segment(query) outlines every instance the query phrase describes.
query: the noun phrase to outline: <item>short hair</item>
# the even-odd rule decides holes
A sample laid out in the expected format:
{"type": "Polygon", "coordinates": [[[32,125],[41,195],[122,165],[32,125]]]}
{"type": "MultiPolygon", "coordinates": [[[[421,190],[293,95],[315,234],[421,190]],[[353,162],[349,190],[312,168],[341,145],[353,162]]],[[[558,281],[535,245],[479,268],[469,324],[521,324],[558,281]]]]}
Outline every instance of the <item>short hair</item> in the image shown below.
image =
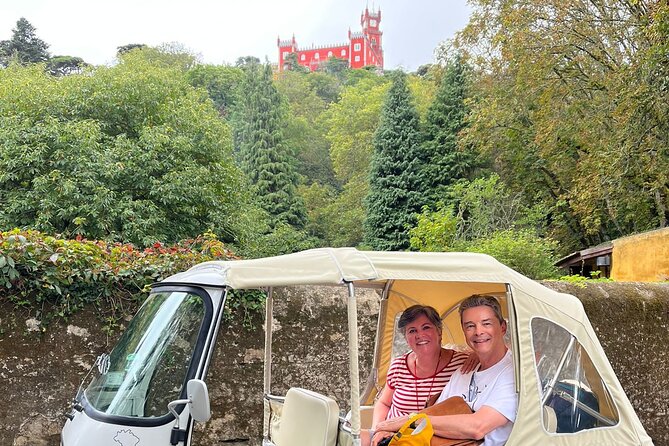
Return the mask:
{"type": "Polygon", "coordinates": [[[462,317],[465,310],[476,307],[481,306],[485,306],[490,307],[501,324],[505,322],[505,320],[502,315],[501,307],[498,301],[494,296],[488,295],[476,294],[466,298],[460,303],[459,310],[460,318],[462,323],[462,317]]]}
{"type": "Polygon", "coordinates": [[[418,305],[419,304],[408,307],[404,310],[401,315],[398,322],[398,327],[403,333],[406,326],[422,315],[426,316],[431,323],[441,332],[442,330],[442,321],[436,309],[430,306],[418,305]]]}

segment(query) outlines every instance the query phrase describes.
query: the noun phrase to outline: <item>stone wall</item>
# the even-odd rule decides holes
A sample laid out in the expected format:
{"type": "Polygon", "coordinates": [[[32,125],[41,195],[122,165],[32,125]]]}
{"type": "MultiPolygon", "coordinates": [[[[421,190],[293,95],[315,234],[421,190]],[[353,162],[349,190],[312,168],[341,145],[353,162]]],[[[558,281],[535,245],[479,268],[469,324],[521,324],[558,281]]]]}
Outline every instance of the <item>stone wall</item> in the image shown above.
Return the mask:
{"type": "MultiPolygon", "coordinates": [[[[4,304],[0,296],[0,393],[3,397],[0,406],[0,445],[59,446],[59,429],[78,385],[98,354],[109,349],[115,340],[102,332],[100,322],[90,310],[81,311],[66,324],[50,327],[42,333],[36,321],[4,304]]],[[[595,283],[582,288],[563,283],[547,282],[549,287],[578,296],[582,301],[611,363],[646,429],[657,446],[669,446],[669,421],[666,403],[669,399],[669,354],[666,347],[669,343],[669,286],[657,284],[620,283],[595,283]]],[[[273,392],[283,394],[290,385],[306,387],[334,397],[345,408],[349,398],[346,336],[347,326],[344,294],[329,288],[303,289],[281,289],[275,294],[274,363],[273,392]]],[[[253,321],[254,329],[246,328],[239,318],[225,323],[219,335],[217,348],[208,379],[213,415],[208,424],[196,426],[195,443],[200,446],[231,445],[259,445],[262,425],[262,371],[264,335],[260,316],[253,321]]],[[[358,292],[361,382],[365,382],[371,361],[379,299],[374,291],[358,292]]]]}

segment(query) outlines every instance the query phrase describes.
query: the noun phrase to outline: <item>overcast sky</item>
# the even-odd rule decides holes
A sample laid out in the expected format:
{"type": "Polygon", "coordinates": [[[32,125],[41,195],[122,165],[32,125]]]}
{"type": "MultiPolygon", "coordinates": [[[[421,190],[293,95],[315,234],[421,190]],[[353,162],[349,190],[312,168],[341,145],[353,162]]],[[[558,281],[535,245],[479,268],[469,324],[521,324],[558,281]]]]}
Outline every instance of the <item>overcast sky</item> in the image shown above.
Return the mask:
{"type": "Polygon", "coordinates": [[[250,55],[277,63],[277,37],[290,38],[294,33],[299,47],[347,42],[348,29],[360,31],[360,14],[367,7],[382,10],[381,24],[386,68],[402,67],[411,72],[422,64],[432,62],[434,50],[440,42],[450,38],[467,24],[470,9],[465,0],[302,0],[118,0],[106,2],[91,0],[0,0],[0,40],[9,39],[18,19],[23,16],[35,27],[37,36],[49,44],[49,54],[77,56],[92,64],[110,64],[114,62],[117,46],[138,43],[154,46],[167,42],[179,42],[194,52],[201,54],[203,62],[212,64],[233,63],[238,57],[250,55]]]}

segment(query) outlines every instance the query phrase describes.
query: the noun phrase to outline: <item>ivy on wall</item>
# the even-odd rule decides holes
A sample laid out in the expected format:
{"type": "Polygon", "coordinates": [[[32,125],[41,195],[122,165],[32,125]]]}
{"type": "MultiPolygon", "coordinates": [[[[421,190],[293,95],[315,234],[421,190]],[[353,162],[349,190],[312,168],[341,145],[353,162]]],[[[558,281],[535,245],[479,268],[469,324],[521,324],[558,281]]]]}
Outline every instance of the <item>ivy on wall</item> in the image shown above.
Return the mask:
{"type": "Polygon", "coordinates": [[[107,330],[113,330],[121,319],[133,314],[146,295],[149,285],[203,261],[216,260],[229,260],[238,258],[223,243],[210,233],[169,246],[157,243],[150,247],[140,250],[130,244],[112,243],[87,240],[80,237],[67,239],[31,230],[14,230],[0,233],[0,304],[14,309],[13,313],[36,320],[41,330],[45,330],[49,323],[55,319],[65,320],[84,305],[95,305],[107,330]]]}

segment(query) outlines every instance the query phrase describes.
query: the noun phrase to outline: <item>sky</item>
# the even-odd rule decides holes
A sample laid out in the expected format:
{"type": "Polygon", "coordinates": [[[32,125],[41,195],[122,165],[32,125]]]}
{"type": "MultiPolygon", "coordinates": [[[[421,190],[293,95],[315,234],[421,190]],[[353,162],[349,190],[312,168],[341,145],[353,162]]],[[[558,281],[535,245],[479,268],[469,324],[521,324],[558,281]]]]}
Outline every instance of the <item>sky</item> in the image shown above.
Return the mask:
{"type": "Polygon", "coordinates": [[[170,42],[178,42],[201,57],[201,62],[213,64],[234,63],[239,57],[253,56],[276,63],[278,55],[277,38],[287,39],[295,35],[299,47],[346,43],[349,31],[361,31],[360,16],[364,9],[381,10],[381,27],[386,68],[413,71],[421,65],[434,62],[434,51],[440,42],[449,39],[466,25],[471,10],[465,0],[227,0],[116,0],[112,1],[80,0],[0,0],[0,40],[10,39],[18,18],[25,17],[36,29],[36,36],[48,43],[51,56],[63,55],[76,56],[91,64],[113,64],[117,47],[133,43],[155,46],[170,42]]]}

